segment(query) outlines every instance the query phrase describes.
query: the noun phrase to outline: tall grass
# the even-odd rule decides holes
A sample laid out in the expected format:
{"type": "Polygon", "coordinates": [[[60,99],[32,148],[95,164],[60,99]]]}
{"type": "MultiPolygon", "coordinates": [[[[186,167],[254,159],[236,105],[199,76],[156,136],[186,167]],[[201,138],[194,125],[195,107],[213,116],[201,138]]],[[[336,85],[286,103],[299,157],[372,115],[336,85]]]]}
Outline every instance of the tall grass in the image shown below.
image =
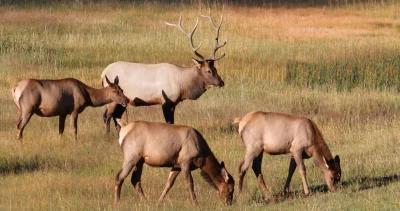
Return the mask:
{"type": "Polygon", "coordinates": [[[388,51],[377,55],[352,55],[342,60],[337,60],[330,63],[323,61],[312,63],[293,61],[288,61],[287,66],[286,83],[302,87],[317,88],[324,86],[334,87],[339,91],[348,91],[354,88],[360,87],[366,89],[376,89],[383,90],[392,89],[400,92],[400,52],[392,52],[388,51]]]}
{"type": "MultiPolygon", "coordinates": [[[[337,193],[326,193],[321,173],[311,162],[307,162],[307,175],[313,194],[307,198],[301,195],[301,178],[296,172],[292,184],[293,194],[287,199],[280,197],[290,161],[287,156],[264,156],[263,172],[267,182],[272,188],[276,201],[269,204],[263,204],[253,173],[249,172],[246,177],[244,194],[240,200],[236,200],[232,209],[247,210],[349,209],[398,209],[400,160],[398,154],[400,99],[398,93],[400,48],[398,4],[380,4],[362,5],[364,6],[297,8],[226,5],[223,9],[216,3],[212,9],[213,14],[224,13],[225,20],[222,30],[222,40],[227,39],[229,43],[222,50],[227,56],[216,63],[219,73],[227,84],[223,89],[210,89],[199,100],[182,102],[176,109],[176,123],[195,127],[202,132],[219,160],[224,160],[230,173],[237,179],[237,168],[245,153],[240,139],[231,123],[232,119],[253,110],[288,112],[312,118],[319,126],[332,152],[342,157],[343,182],[337,193]]],[[[3,5],[0,9],[0,210],[112,210],[114,177],[121,165],[122,157],[114,132],[109,136],[105,136],[101,116],[103,108],[88,108],[79,117],[78,142],[74,141],[72,131],[68,125],[62,138],[57,135],[58,118],[32,118],[25,131],[23,144],[16,142],[16,109],[10,94],[10,87],[17,81],[24,78],[52,78],[75,77],[95,87],[100,87],[100,73],[109,63],[119,60],[147,63],[168,62],[189,67],[191,53],[184,36],[178,31],[165,25],[164,21],[176,21],[181,13],[184,18],[184,25],[187,29],[194,24],[196,16],[202,12],[197,4],[168,5],[152,2],[148,3],[89,4],[37,5],[23,7],[3,5]]],[[[169,170],[146,167],[143,176],[143,186],[149,201],[140,201],[129,183],[129,177],[124,184],[120,209],[125,210],[161,209],[165,210],[192,209],[185,184],[179,176],[165,204],[155,205],[167,177],[169,170]]],[[[224,209],[215,192],[194,172],[195,187],[201,209],[224,209]]],[[[129,120],[163,121],[161,107],[155,106],[147,108],[129,108],[129,120]]],[[[203,42],[201,53],[210,55],[213,43],[211,27],[202,19],[194,42],[203,42]]]]}

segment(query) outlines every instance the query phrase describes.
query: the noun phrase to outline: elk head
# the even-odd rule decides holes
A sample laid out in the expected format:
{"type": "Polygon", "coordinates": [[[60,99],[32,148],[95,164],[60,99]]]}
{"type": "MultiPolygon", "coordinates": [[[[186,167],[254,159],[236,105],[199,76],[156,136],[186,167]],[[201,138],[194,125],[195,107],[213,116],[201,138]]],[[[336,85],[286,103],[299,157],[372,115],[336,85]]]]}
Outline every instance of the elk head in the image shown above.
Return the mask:
{"type": "Polygon", "coordinates": [[[108,85],[109,86],[105,89],[109,89],[109,96],[111,99],[113,101],[125,107],[128,105],[129,101],[129,100],[123,93],[123,91],[118,84],[119,84],[119,80],[118,76],[115,77],[114,82],[115,83],[111,83],[109,79],[105,76],[106,81],[108,85]]]}
{"type": "Polygon", "coordinates": [[[229,174],[225,167],[224,162],[221,162],[220,167],[221,165],[221,176],[222,176],[224,180],[222,184],[219,188],[219,195],[222,200],[228,205],[231,205],[233,200],[234,185],[234,181],[233,177],[229,174]]]}
{"type": "Polygon", "coordinates": [[[334,159],[325,162],[328,168],[328,169],[325,173],[325,179],[327,184],[330,191],[335,191],[335,186],[339,181],[340,183],[341,176],[341,172],[340,159],[338,155],[336,155],[334,159]]]}
{"type": "Polygon", "coordinates": [[[195,66],[200,73],[204,81],[206,88],[213,86],[224,87],[224,82],[218,74],[215,65],[214,67],[215,61],[222,59],[226,55],[224,53],[218,57],[216,56],[216,52],[221,48],[226,45],[226,41],[220,45],[219,40],[219,34],[223,19],[222,15],[220,21],[217,25],[209,13],[208,17],[203,15],[201,16],[209,19],[215,31],[216,35],[215,40],[215,44],[212,56],[207,59],[204,58],[198,51],[201,45],[201,42],[196,48],[193,42],[193,36],[197,28],[199,20],[197,19],[195,25],[191,32],[187,32],[183,29],[182,22],[182,17],[181,15],[177,24],[173,24],[168,22],[165,22],[167,25],[177,27],[181,32],[185,34],[188,39],[189,39],[193,54],[197,58],[193,58],[195,66]]]}

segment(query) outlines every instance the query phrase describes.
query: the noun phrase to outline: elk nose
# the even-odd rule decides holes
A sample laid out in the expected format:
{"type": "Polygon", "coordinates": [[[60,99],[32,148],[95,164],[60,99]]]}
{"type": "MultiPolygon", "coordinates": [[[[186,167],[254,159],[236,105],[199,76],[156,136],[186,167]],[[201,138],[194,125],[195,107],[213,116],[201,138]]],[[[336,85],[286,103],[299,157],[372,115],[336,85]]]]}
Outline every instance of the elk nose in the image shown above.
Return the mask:
{"type": "Polygon", "coordinates": [[[219,86],[220,87],[224,87],[224,85],[225,85],[223,80],[221,80],[219,86]]]}
{"type": "Polygon", "coordinates": [[[127,98],[126,97],[125,105],[127,106],[130,102],[131,101],[127,98]]]}

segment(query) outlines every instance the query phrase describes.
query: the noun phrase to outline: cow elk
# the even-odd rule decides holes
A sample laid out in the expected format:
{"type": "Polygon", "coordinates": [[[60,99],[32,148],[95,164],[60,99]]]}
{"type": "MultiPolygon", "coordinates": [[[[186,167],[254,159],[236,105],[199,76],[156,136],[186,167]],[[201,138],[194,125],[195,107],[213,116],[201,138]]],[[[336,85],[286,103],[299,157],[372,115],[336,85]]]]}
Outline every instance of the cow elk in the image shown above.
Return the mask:
{"type": "MultiPolygon", "coordinates": [[[[217,56],[217,51],[225,45],[226,41],[222,43],[219,42],[219,36],[222,23],[222,15],[220,22],[217,24],[209,14],[208,16],[202,16],[208,18],[215,30],[215,46],[213,50],[212,56],[206,59],[198,52],[201,44],[196,47],[193,42],[193,36],[196,31],[199,20],[197,19],[196,23],[190,32],[186,32],[182,25],[182,17],[180,17],[178,23],[174,24],[166,22],[167,25],[175,27],[186,35],[190,43],[192,51],[195,57],[193,60],[195,65],[191,67],[181,67],[170,63],[150,64],[133,63],[120,61],[108,65],[102,73],[102,81],[106,76],[112,79],[116,76],[120,76],[120,85],[126,96],[132,99],[130,105],[137,106],[162,105],[163,114],[166,122],[173,124],[175,108],[179,102],[187,99],[192,100],[196,100],[208,89],[213,86],[224,87],[224,82],[218,74],[215,66],[215,62],[223,58],[225,54],[217,56]]],[[[120,119],[126,109],[116,103],[108,104],[103,116],[108,133],[110,129],[110,122],[112,117],[118,130],[119,128],[116,119],[120,119]]],[[[102,83],[106,86],[108,84],[102,83]]]]}
{"type": "Polygon", "coordinates": [[[108,87],[100,89],[93,88],[86,85],[77,79],[69,78],[57,80],[44,80],[28,79],[19,81],[13,88],[12,91],[13,98],[19,112],[19,116],[17,125],[18,135],[18,139],[22,140],[22,134],[25,127],[33,114],[43,117],[48,117],[59,116],[59,133],[63,134],[66,115],[71,114],[74,129],[75,139],[77,138],[77,124],[78,114],[82,112],[87,106],[98,107],[113,102],[125,106],[129,103],[129,99],[124,95],[122,90],[118,85],[119,78],[115,76],[114,83],[112,83],[105,77],[108,87]]]}
{"type": "Polygon", "coordinates": [[[171,168],[165,187],[158,201],[162,202],[168,192],[173,185],[178,174],[182,172],[185,178],[192,202],[197,204],[191,172],[197,168],[201,169],[201,174],[206,181],[219,192],[220,199],[229,205],[232,203],[234,188],[234,179],[228,172],[225,167],[223,162],[219,163],[209,147],[206,141],[198,131],[190,127],[163,123],[158,123],[141,121],[137,121],[124,125],[118,120],[117,122],[122,126],[119,133],[119,143],[122,149],[124,158],[122,168],[116,176],[115,193],[115,204],[118,204],[120,199],[121,187],[125,179],[133,169],[131,182],[141,198],[145,198],[141,185],[141,178],[143,163],[153,167],[167,167],[171,168]]]}
{"type": "Polygon", "coordinates": [[[308,196],[309,190],[306,178],[306,171],[303,159],[307,159],[313,157],[316,165],[321,169],[324,174],[325,180],[330,191],[335,191],[335,184],[340,181],[341,175],[340,159],[338,155],[333,157],[320,131],[315,124],[309,119],[302,117],[298,117],[287,114],[267,112],[251,112],[240,118],[236,118],[233,122],[239,124],[238,130],[246,149],[245,156],[239,167],[239,194],[242,191],[243,181],[247,169],[251,166],[266,200],[270,197],[270,190],[265,184],[261,170],[262,157],[264,152],[272,155],[285,154],[291,154],[291,158],[289,167],[288,176],[284,188],[286,194],[289,190],[290,183],[293,173],[298,165],[303,185],[304,193],[308,196]]]}

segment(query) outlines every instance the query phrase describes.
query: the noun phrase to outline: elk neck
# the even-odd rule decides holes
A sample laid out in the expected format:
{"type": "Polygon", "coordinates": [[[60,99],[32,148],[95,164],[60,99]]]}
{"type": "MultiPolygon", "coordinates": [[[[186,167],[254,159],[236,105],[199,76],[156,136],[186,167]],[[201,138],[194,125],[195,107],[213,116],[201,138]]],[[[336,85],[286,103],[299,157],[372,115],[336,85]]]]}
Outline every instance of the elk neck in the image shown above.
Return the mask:
{"type": "Polygon", "coordinates": [[[224,182],[224,179],[221,174],[221,166],[211,151],[210,153],[207,157],[206,155],[203,166],[202,165],[201,170],[207,174],[211,180],[213,184],[217,187],[218,191],[220,189],[220,185],[224,182]]]}
{"type": "Polygon", "coordinates": [[[177,79],[179,82],[181,89],[181,99],[184,100],[186,99],[195,100],[198,98],[206,91],[204,79],[202,77],[199,70],[194,66],[195,67],[185,68],[183,69],[177,79]]]}
{"type": "Polygon", "coordinates": [[[322,136],[322,135],[317,127],[315,137],[316,138],[314,148],[314,152],[312,153],[314,157],[314,159],[317,165],[324,170],[327,170],[327,161],[329,161],[333,159],[333,158],[332,154],[322,136]]]}
{"type": "Polygon", "coordinates": [[[111,98],[109,96],[108,91],[108,87],[100,89],[98,89],[91,87],[87,86],[86,89],[89,99],[89,104],[94,107],[96,107],[104,105],[112,102],[111,98]]]}

